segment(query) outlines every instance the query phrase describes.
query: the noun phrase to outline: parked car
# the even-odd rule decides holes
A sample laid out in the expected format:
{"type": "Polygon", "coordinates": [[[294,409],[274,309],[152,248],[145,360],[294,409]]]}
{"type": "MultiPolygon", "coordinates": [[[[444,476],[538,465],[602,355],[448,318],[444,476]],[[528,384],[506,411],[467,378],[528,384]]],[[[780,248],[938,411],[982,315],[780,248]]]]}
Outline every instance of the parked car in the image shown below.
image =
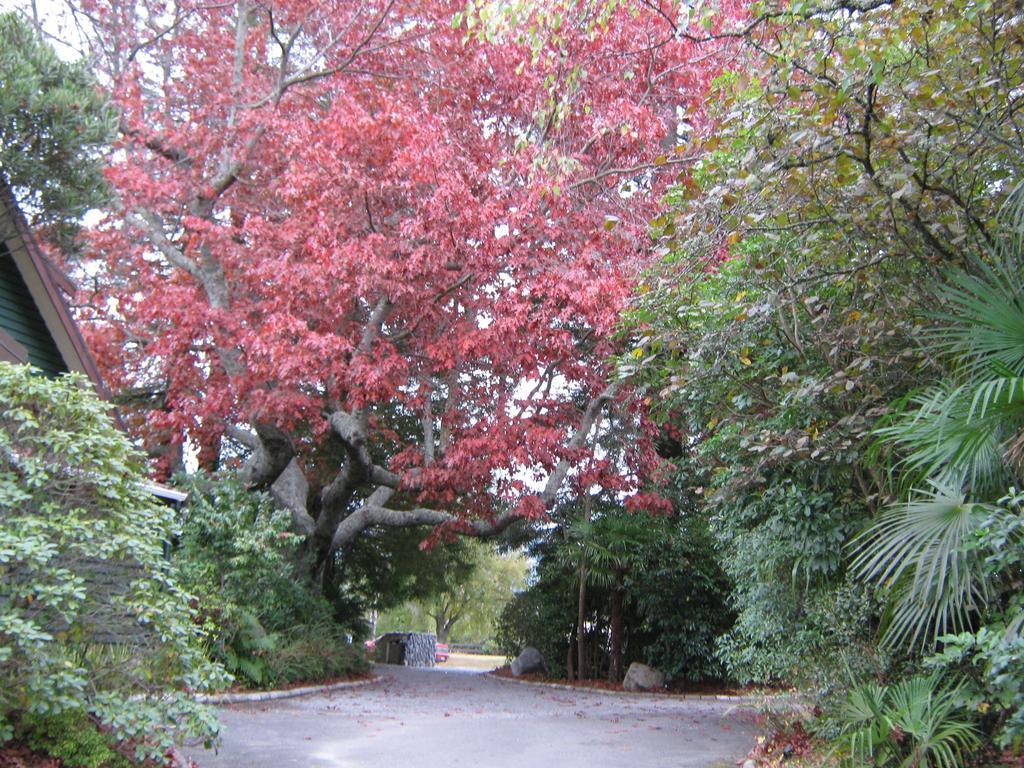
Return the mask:
{"type": "Polygon", "coordinates": [[[435,648],[435,663],[445,663],[449,658],[449,646],[444,643],[436,643],[435,648]]]}

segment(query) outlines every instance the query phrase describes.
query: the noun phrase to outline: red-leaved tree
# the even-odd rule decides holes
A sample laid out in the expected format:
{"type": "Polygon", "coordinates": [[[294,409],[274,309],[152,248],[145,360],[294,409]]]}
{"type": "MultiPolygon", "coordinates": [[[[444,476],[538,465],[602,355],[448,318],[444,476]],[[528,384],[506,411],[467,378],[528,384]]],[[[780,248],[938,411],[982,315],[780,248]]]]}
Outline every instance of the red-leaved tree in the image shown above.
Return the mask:
{"type": "MultiPolygon", "coordinates": [[[[91,233],[94,313],[88,318],[91,342],[124,403],[145,404],[130,417],[151,443],[195,444],[204,465],[238,460],[247,483],[270,489],[323,564],[369,526],[434,525],[445,531],[484,535],[544,514],[568,479],[634,495],[657,464],[639,401],[607,364],[617,349],[615,326],[650,251],[647,226],[666,183],[675,179],[688,159],[678,126],[702,130],[701,98],[717,65],[715,55],[678,35],[685,3],[540,3],[504,17],[499,4],[467,18],[459,0],[234,0],[79,0],[78,11],[89,21],[92,46],[121,114],[120,139],[108,171],[120,202],[91,233]],[[620,456],[595,451],[595,437],[612,415],[634,432],[620,456]]],[[[165,470],[181,460],[165,454],[165,470]]]]}

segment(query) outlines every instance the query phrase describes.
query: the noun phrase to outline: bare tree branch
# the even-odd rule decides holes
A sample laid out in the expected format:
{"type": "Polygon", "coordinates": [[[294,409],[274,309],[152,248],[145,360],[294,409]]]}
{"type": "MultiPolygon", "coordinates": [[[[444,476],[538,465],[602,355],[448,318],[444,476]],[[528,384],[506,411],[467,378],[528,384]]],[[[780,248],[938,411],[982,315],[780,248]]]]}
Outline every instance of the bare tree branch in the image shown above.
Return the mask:
{"type": "Polygon", "coordinates": [[[133,224],[143,231],[149,240],[172,266],[182,269],[197,279],[202,280],[202,270],[196,262],[189,258],[165,235],[163,223],[157,215],[151,212],[137,209],[128,213],[126,217],[128,223],[133,224]]]}
{"type": "MultiPolygon", "coordinates": [[[[622,385],[620,381],[616,380],[607,386],[601,393],[590,400],[585,410],[582,418],[575,432],[567,445],[569,450],[577,450],[582,447],[606,405],[615,397],[622,385]]],[[[550,507],[554,502],[557,494],[565,480],[571,465],[570,460],[562,458],[552,471],[539,497],[546,507],[550,507]]]]}

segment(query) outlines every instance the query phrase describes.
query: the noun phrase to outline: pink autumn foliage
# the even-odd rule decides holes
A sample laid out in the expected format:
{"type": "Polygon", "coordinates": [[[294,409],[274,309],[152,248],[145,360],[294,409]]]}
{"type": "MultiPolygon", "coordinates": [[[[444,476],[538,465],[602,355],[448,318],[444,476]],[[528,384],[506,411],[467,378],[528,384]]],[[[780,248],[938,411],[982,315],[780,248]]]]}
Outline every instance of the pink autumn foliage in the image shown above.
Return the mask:
{"type": "Polygon", "coordinates": [[[678,113],[698,132],[706,127],[702,97],[724,61],[672,31],[677,3],[620,4],[606,26],[590,25],[577,6],[566,22],[579,30],[531,48],[507,34],[487,41],[451,23],[464,0],[276,0],[253,7],[238,68],[234,3],[184,3],[176,10],[162,0],[79,0],[97,21],[109,81],[122,117],[122,137],[108,172],[121,206],[90,232],[92,254],[102,263],[89,338],[115,387],[156,387],[166,392],[161,407],[128,415],[150,441],[191,439],[211,459],[221,455],[226,426],[268,421],[293,431],[306,462],[330,472],[327,414],[335,408],[372,413],[373,443],[395,472],[419,471],[416,503],[440,505],[469,519],[486,518],[504,503],[530,519],[544,515],[544,506],[516,475],[524,469],[544,473],[564,459],[587,469],[587,481],[628,496],[630,508],[661,512],[665,500],[637,492],[659,466],[641,404],[626,385],[617,392],[612,412],[636,431],[620,461],[596,461],[593,443],[567,448],[582,400],[600,393],[614,374],[608,360],[623,351],[616,324],[650,256],[649,224],[666,186],[676,180],[686,148],[674,139],[678,113]],[[295,37],[293,82],[282,89],[280,41],[295,37]],[[432,458],[415,425],[427,407],[439,433],[432,458]],[[378,338],[364,344],[370,314],[384,300],[390,308],[378,338]],[[220,272],[226,295],[212,295],[201,279],[203,270],[220,272]],[[168,258],[146,221],[153,222],[183,263],[168,258]],[[223,350],[235,350],[237,367],[225,366],[223,350]],[[533,387],[551,374],[553,386],[533,387]]]}

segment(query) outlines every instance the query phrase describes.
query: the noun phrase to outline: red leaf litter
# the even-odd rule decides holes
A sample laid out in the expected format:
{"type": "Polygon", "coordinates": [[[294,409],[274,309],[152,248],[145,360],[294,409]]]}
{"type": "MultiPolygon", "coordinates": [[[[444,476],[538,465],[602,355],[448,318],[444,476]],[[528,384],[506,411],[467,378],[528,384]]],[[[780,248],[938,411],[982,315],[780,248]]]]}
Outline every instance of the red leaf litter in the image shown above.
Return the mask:
{"type": "Polygon", "coordinates": [[[746,759],[752,759],[759,763],[773,764],[772,761],[812,755],[815,746],[812,738],[805,729],[802,722],[798,722],[778,731],[754,748],[746,759]]]}

